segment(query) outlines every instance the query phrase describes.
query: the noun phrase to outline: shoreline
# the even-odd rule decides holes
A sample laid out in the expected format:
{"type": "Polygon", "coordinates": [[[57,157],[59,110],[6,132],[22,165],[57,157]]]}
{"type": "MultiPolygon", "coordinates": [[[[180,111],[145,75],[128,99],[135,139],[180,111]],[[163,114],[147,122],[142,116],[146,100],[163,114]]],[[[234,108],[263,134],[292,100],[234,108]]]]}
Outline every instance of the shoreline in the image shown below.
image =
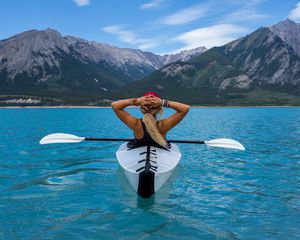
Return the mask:
{"type": "MultiPolygon", "coordinates": [[[[66,109],[70,108],[71,109],[89,108],[93,109],[92,108],[98,109],[96,108],[111,108],[111,106],[0,106],[0,109],[20,109],[24,108],[33,109],[66,109]]],[[[296,106],[290,105],[273,105],[275,106],[267,105],[263,106],[261,105],[257,105],[241,106],[237,105],[229,106],[224,106],[220,105],[210,106],[194,105],[190,105],[192,109],[193,108],[296,108],[300,107],[300,106],[294,105],[296,106]]],[[[137,107],[131,107],[131,106],[128,108],[139,108],[137,107]]]]}
{"type": "Polygon", "coordinates": [[[69,108],[112,108],[109,106],[0,106],[0,109],[11,108],[19,109],[20,108],[34,108],[38,109],[39,108],[53,108],[57,109],[60,108],[64,109],[69,108]]]}

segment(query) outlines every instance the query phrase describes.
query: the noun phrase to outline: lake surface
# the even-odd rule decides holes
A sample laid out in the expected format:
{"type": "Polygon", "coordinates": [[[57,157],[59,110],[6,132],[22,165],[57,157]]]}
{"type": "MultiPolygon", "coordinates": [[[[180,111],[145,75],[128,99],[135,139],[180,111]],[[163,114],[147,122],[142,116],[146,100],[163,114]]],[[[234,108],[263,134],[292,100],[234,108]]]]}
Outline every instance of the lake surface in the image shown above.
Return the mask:
{"type": "MultiPolygon", "coordinates": [[[[247,148],[244,152],[234,150],[208,147],[203,145],[181,144],[182,159],[168,183],[152,199],[143,199],[137,196],[128,183],[116,160],[115,153],[121,143],[114,142],[84,142],[73,144],[61,144],[39,145],[39,140],[45,135],[58,132],[69,133],[86,137],[131,137],[131,132],[120,122],[109,108],[42,109],[0,109],[0,239],[191,239],[300,239],[300,108],[192,108],[187,117],[168,134],[169,139],[207,140],[223,137],[237,139],[247,148]]],[[[140,116],[138,109],[131,109],[132,114],[140,116]]],[[[169,116],[173,112],[168,109],[164,116],[169,116]]]]}

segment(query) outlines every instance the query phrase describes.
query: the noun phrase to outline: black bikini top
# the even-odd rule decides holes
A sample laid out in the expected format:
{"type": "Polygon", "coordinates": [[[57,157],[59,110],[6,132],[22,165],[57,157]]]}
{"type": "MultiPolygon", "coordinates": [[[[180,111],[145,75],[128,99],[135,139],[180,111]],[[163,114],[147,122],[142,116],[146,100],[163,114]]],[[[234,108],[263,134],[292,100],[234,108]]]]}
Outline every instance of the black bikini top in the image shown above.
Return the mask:
{"type": "Polygon", "coordinates": [[[149,145],[157,147],[162,147],[152,139],[148,131],[147,130],[147,129],[144,122],[143,122],[141,118],[141,122],[143,129],[144,135],[141,139],[137,139],[135,136],[134,140],[134,144],[140,146],[145,146],[149,145]]]}

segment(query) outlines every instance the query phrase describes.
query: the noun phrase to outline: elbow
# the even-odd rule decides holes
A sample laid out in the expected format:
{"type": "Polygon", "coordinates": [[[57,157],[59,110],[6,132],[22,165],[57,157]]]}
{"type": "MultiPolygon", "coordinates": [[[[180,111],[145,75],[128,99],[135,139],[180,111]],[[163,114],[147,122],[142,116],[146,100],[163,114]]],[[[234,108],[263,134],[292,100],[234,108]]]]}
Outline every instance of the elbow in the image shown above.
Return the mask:
{"type": "Polygon", "coordinates": [[[190,108],[190,106],[185,104],[184,108],[184,112],[187,114],[189,112],[190,108]]]}
{"type": "Polygon", "coordinates": [[[111,103],[111,106],[114,111],[116,108],[116,101],[115,101],[111,103]]]}
{"type": "Polygon", "coordinates": [[[122,110],[123,109],[122,105],[120,101],[115,101],[111,103],[111,106],[114,111],[122,110]]]}

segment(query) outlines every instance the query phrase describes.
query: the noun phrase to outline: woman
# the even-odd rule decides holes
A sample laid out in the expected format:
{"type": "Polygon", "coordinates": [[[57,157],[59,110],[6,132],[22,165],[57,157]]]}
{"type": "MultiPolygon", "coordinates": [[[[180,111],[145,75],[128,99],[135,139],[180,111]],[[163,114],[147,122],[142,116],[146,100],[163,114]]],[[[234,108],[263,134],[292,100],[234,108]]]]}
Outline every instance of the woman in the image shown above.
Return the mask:
{"type": "Polygon", "coordinates": [[[116,114],[134,133],[135,140],[133,144],[138,146],[145,145],[159,146],[164,148],[168,148],[168,144],[165,139],[168,131],[179,123],[185,116],[189,110],[189,106],[185,104],[177,102],[160,99],[159,95],[153,92],[146,92],[142,97],[122,100],[112,102],[111,106],[116,114]],[[144,114],[143,119],[139,119],[131,115],[126,111],[124,109],[129,106],[140,106],[140,111],[144,114]],[[163,107],[166,107],[174,109],[177,112],[165,119],[157,120],[158,113],[162,115],[163,107]]]}

